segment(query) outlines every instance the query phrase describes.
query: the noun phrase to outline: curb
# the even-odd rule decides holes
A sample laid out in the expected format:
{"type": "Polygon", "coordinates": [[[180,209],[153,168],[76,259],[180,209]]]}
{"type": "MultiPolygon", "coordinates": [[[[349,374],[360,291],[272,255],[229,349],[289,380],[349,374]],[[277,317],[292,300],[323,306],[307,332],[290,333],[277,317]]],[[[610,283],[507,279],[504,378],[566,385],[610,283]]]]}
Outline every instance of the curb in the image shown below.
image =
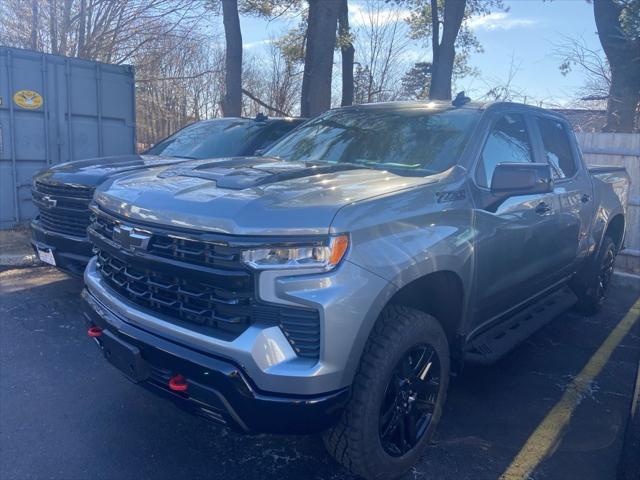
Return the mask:
{"type": "Polygon", "coordinates": [[[636,274],[629,273],[618,270],[614,270],[614,273],[612,281],[612,285],[620,287],[640,289],[640,275],[636,274]]]}
{"type": "Polygon", "coordinates": [[[28,254],[0,254],[0,267],[27,267],[36,266],[41,263],[35,254],[30,253],[28,254]]]}

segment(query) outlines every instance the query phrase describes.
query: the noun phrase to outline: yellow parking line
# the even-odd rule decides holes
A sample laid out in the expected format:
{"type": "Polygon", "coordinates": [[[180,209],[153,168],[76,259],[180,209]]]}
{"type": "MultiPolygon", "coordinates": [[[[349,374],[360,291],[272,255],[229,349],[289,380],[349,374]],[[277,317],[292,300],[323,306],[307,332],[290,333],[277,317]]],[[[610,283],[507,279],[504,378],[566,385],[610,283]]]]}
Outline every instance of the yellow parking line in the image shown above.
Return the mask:
{"type": "Polygon", "coordinates": [[[570,384],[561,398],[531,435],[523,447],[507,469],[501,476],[500,480],[519,480],[527,478],[546,456],[554,451],[562,437],[563,430],[567,426],[576,407],[579,403],[583,394],[608,361],[612,353],[640,317],[640,297],[635,303],[594,354],[586,365],[570,384]]]}

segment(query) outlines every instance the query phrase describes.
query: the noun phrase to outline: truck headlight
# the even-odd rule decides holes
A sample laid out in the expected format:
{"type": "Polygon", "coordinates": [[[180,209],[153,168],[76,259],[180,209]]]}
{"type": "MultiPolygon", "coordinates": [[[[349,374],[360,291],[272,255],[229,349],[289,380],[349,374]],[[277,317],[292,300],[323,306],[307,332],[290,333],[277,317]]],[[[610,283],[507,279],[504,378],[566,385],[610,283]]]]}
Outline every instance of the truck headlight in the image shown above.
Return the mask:
{"type": "Polygon", "coordinates": [[[242,254],[242,259],[245,264],[255,269],[280,269],[303,268],[320,268],[328,271],[338,265],[346,253],[349,243],[349,237],[346,235],[332,236],[327,245],[311,246],[280,247],[276,246],[272,247],[246,250],[242,254]]]}

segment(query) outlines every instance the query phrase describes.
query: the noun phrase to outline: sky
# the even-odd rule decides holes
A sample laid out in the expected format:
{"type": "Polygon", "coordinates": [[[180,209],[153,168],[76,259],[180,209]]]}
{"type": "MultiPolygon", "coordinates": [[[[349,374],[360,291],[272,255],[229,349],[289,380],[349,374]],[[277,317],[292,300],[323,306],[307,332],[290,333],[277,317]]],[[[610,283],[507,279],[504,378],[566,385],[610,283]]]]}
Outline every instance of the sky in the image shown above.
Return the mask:
{"type": "MultiPolygon", "coordinates": [[[[516,72],[513,81],[513,88],[526,95],[528,101],[534,103],[542,101],[548,106],[569,104],[575,97],[584,80],[583,74],[575,69],[568,76],[563,76],[558,69],[560,61],[554,52],[565,37],[581,37],[589,47],[601,50],[593,16],[593,6],[585,0],[504,0],[507,12],[495,12],[487,16],[471,18],[470,25],[484,49],[484,53],[472,53],[469,64],[480,71],[479,77],[461,79],[456,85],[456,89],[464,90],[471,96],[487,91],[489,85],[506,81],[513,63],[516,72]]],[[[270,21],[242,16],[241,21],[245,54],[259,54],[261,49],[267,48],[270,37],[281,35],[298,22],[296,18],[282,18],[270,21]]],[[[430,61],[431,53],[429,45],[416,40],[411,45],[406,55],[408,65],[414,61],[430,61]]],[[[356,29],[361,18],[361,0],[349,0],[351,24],[356,29]]],[[[334,59],[339,63],[339,54],[334,59]]]]}

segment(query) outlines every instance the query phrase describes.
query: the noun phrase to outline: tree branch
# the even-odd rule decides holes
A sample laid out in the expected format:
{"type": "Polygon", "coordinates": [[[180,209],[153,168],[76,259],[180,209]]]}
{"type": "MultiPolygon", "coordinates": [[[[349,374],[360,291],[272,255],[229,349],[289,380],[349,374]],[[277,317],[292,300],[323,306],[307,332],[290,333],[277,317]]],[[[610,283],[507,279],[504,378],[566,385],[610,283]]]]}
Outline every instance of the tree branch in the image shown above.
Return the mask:
{"type": "Polygon", "coordinates": [[[263,107],[269,110],[276,112],[276,113],[284,116],[287,117],[291,116],[290,114],[270,105],[269,105],[251,93],[245,89],[243,87],[242,92],[242,93],[263,107]]]}

